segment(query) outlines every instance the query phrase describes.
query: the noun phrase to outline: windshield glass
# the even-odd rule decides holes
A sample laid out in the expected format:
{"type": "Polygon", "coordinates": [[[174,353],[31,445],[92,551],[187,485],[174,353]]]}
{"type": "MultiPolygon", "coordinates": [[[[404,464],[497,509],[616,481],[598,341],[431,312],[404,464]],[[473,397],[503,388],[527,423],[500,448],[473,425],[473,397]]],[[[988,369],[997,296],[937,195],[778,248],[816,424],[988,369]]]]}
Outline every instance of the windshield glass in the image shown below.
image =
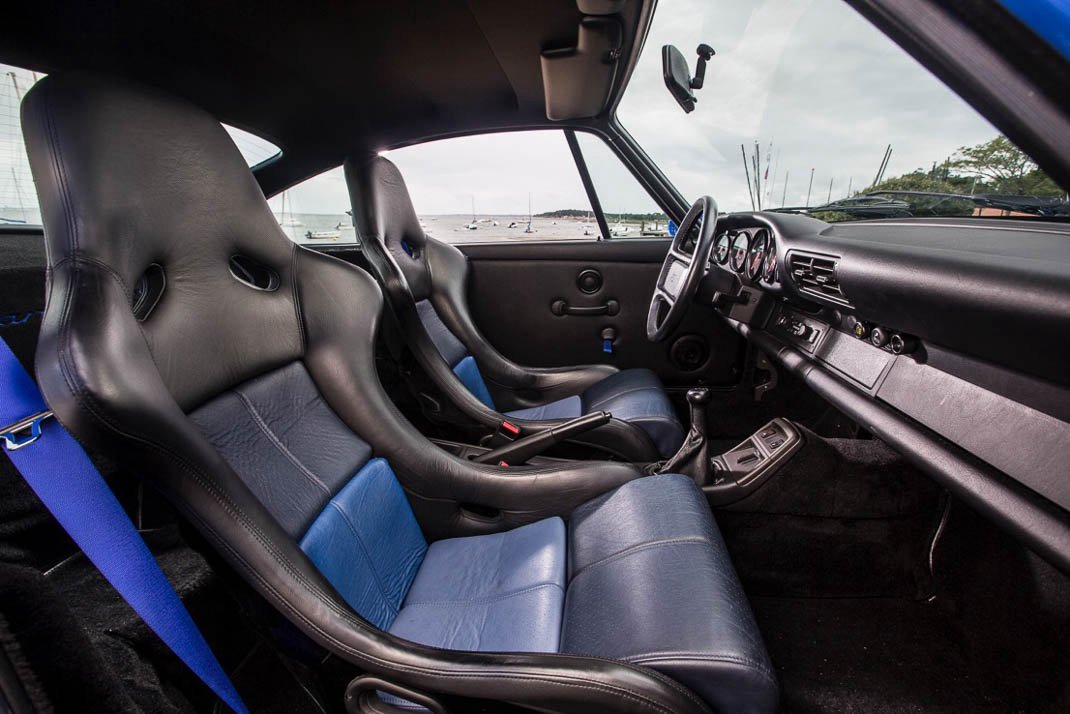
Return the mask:
{"type": "Polygon", "coordinates": [[[709,193],[723,211],[784,210],[808,213],[829,221],[915,216],[1020,216],[1070,215],[1066,191],[1037,169],[1034,163],[953,92],[841,0],[660,0],[641,56],[617,112],[618,119],[689,201],[709,193]],[[716,52],[707,65],[704,88],[695,91],[695,111],[686,114],[666,88],[662,68],[662,45],[678,46],[693,76],[700,42],[709,44],[716,52]]]}

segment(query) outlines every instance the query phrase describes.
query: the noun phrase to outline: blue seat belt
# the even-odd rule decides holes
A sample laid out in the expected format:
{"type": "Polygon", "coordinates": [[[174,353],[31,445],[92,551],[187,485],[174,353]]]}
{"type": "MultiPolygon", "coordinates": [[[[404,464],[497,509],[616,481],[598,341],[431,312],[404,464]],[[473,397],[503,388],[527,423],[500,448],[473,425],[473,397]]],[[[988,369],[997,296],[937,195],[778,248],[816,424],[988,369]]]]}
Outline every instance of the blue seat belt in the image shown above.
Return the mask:
{"type": "Polygon", "coordinates": [[[121,505],[76,440],[52,416],[39,390],[4,340],[0,339],[0,426],[0,437],[10,460],[51,513],[103,575],[158,636],[219,697],[237,714],[248,714],[245,705],[121,505]]]}

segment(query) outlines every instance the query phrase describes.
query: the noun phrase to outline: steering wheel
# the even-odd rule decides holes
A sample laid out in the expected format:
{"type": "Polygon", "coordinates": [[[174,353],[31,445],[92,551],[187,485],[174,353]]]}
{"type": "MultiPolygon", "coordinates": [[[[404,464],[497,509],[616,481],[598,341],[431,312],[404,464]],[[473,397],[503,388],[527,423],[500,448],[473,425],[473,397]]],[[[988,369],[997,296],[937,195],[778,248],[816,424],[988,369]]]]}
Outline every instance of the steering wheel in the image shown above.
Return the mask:
{"type": "Polygon", "coordinates": [[[659,275],[650,304],[646,325],[648,339],[653,342],[663,342],[679,325],[696,294],[710,260],[714,242],[718,213],[715,201],[710,196],[703,196],[695,202],[681,223],[670,245],[666,258],[659,275]],[[697,223],[697,237],[689,247],[689,238],[697,223]]]}

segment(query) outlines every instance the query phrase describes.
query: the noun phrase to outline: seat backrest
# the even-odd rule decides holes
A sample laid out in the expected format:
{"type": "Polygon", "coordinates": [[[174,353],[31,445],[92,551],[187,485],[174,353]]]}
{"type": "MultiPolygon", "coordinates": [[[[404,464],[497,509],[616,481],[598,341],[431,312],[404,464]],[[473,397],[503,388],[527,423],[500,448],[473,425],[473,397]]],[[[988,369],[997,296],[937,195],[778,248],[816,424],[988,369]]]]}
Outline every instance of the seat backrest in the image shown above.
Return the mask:
{"type": "MultiPolygon", "coordinates": [[[[351,189],[354,221],[365,255],[380,281],[410,345],[422,363],[444,362],[467,391],[490,410],[496,408],[477,359],[493,358],[469,315],[465,298],[468,265],[464,256],[454,247],[436,240],[425,233],[417,216],[402,175],[396,166],[385,157],[374,156],[361,160],[351,160],[346,163],[346,177],[351,189]],[[473,355],[473,345],[482,355],[473,355]]],[[[430,370],[434,376],[441,370],[430,370]]]]}
{"type": "Polygon", "coordinates": [[[331,410],[305,364],[309,335],[301,309],[297,280],[299,260],[317,258],[285,238],[239,152],[219,122],[166,98],[120,90],[99,82],[49,77],[28,97],[24,114],[32,168],[42,194],[52,278],[37,373],[61,419],[83,420],[88,410],[112,430],[201,458],[216,487],[238,494],[248,516],[278,540],[297,544],[352,609],[380,628],[391,625],[427,545],[402,489],[385,459],[372,459],[372,448],[331,410]],[[102,128],[76,144],[71,141],[83,133],[74,127],[102,128]]]}
{"type": "Polygon", "coordinates": [[[533,654],[454,653],[418,646],[385,633],[421,561],[428,539],[495,531],[561,513],[637,475],[623,464],[511,470],[508,478],[435,448],[407,422],[388,399],[375,373],[375,341],[383,295],[369,275],[350,265],[293,244],[281,231],[257,183],[220,123],[197,107],[149,89],[80,74],[54,74],[36,84],[22,103],[23,130],[44,220],[49,267],[46,305],[36,357],[36,378],[54,415],[85,447],[156,485],[244,580],[315,642],[360,670],[400,684],[459,698],[504,698],[540,709],[575,700],[612,709],[624,686],[666,711],[694,706],[678,686],[636,667],[608,661],[533,654]],[[465,504],[498,510],[495,520],[468,511],[465,504]]]}

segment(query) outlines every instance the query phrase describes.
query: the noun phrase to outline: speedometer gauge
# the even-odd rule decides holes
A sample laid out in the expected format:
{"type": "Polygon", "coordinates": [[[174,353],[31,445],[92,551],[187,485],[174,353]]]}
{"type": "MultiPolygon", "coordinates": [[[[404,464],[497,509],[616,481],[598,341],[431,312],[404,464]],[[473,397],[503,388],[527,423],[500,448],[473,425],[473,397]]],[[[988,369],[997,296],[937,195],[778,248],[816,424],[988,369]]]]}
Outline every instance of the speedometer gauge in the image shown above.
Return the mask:
{"type": "Polygon", "coordinates": [[[744,231],[740,231],[733,240],[730,253],[730,265],[732,269],[739,273],[743,272],[746,266],[747,258],[750,246],[750,237],[748,233],[744,231]]]}
{"type": "Polygon", "coordinates": [[[731,247],[731,240],[728,233],[722,233],[717,239],[714,250],[714,259],[717,264],[724,265],[728,260],[731,247]]]}
{"type": "Polygon", "coordinates": [[[764,268],[762,273],[762,277],[766,283],[772,284],[777,281],[777,254],[775,242],[771,234],[767,244],[767,253],[764,268]]]}
{"type": "Polygon", "coordinates": [[[746,276],[753,281],[757,281],[761,276],[768,246],[769,234],[767,230],[761,229],[756,232],[750,243],[750,247],[746,261],[746,276]]]}

